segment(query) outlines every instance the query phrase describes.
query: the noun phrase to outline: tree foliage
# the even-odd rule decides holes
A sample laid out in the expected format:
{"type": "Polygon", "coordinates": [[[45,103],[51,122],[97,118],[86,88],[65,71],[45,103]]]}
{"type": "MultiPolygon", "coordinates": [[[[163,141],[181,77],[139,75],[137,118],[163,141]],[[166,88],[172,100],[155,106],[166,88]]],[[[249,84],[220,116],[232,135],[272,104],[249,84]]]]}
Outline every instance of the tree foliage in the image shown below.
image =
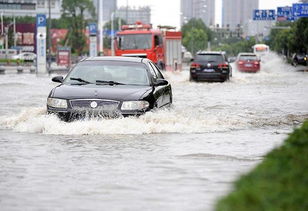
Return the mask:
{"type": "Polygon", "coordinates": [[[308,53],[308,19],[306,18],[301,18],[294,23],[279,23],[278,26],[290,26],[290,29],[272,29],[270,35],[270,39],[267,44],[269,44],[271,48],[272,49],[278,52],[286,55],[290,55],[293,53],[297,52],[308,53]]]}
{"type": "Polygon", "coordinates": [[[189,22],[184,25],[183,24],[181,31],[182,31],[183,41],[183,45],[190,51],[194,54],[199,50],[205,50],[207,46],[208,41],[212,40],[212,32],[204,23],[201,19],[197,19],[193,18],[188,21],[189,22]]]}
{"type": "Polygon", "coordinates": [[[73,53],[77,53],[79,55],[85,51],[86,47],[86,38],[84,34],[85,29],[86,25],[85,14],[89,15],[94,16],[95,12],[93,4],[91,0],[63,0],[62,3],[62,18],[66,20],[70,23],[69,28],[69,32],[67,36],[65,41],[66,45],[70,46],[72,50],[73,53]]]}
{"type": "Polygon", "coordinates": [[[255,43],[255,38],[252,37],[248,40],[243,40],[245,39],[239,40],[235,41],[237,42],[230,43],[224,42],[226,43],[219,45],[221,46],[217,46],[213,49],[216,51],[224,51],[229,55],[231,55],[236,56],[238,53],[243,52],[252,52],[252,47],[255,43]]]}

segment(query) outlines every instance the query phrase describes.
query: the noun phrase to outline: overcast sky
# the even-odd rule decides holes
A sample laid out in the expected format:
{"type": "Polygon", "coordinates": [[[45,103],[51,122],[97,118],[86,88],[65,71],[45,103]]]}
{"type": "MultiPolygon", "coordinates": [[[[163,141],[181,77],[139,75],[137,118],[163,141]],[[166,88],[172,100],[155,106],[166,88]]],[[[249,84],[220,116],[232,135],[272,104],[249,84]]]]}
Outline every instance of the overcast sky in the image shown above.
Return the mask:
{"type": "MultiPolygon", "coordinates": [[[[129,6],[145,6],[147,5],[151,7],[151,15],[152,24],[157,25],[170,25],[180,27],[180,0],[118,0],[118,6],[124,6],[128,3],[129,6]]],[[[294,3],[300,2],[298,0],[259,0],[260,4],[260,9],[275,9],[279,6],[290,6],[294,3]]],[[[218,24],[221,20],[221,0],[216,0],[217,5],[216,12],[216,21],[218,24]]]]}

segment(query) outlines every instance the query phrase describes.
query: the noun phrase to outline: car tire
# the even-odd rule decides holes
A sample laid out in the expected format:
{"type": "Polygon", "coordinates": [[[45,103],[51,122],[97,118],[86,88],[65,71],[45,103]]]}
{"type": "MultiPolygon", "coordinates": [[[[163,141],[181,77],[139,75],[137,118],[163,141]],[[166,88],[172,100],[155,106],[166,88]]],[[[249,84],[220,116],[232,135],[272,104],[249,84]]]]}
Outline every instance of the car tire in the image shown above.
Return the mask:
{"type": "Polygon", "coordinates": [[[190,73],[189,77],[189,81],[192,82],[194,81],[190,73]]]}
{"type": "Polygon", "coordinates": [[[298,64],[296,60],[294,60],[292,64],[295,68],[298,64]]]}

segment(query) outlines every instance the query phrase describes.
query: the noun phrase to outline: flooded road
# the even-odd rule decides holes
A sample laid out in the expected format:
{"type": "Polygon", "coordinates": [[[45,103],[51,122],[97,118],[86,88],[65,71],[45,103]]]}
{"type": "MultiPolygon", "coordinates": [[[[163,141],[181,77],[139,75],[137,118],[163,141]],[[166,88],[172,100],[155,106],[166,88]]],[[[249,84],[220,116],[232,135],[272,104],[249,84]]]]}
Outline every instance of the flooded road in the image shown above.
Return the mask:
{"type": "Polygon", "coordinates": [[[51,88],[57,85],[47,77],[38,77],[28,74],[12,74],[0,75],[0,148],[0,205],[3,210],[19,210],[23,209],[38,210],[64,209],[73,210],[212,210],[216,200],[232,188],[231,183],[240,175],[248,171],[261,161],[264,154],[280,144],[292,129],[308,118],[308,74],[304,72],[297,72],[274,54],[263,60],[261,72],[256,74],[246,74],[235,71],[230,82],[222,83],[192,83],[188,81],[188,71],[166,74],[173,87],[174,104],[170,109],[151,112],[138,118],[128,118],[108,120],[90,120],[67,123],[61,122],[54,116],[46,115],[46,98],[51,88]]]}

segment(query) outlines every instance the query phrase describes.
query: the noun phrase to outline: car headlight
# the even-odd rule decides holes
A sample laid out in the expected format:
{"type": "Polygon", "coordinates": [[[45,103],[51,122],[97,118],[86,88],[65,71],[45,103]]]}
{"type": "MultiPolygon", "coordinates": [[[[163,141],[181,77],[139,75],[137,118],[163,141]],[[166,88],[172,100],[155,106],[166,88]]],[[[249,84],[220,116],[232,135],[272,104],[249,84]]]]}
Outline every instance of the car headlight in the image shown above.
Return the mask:
{"type": "Polygon", "coordinates": [[[145,101],[125,101],[122,103],[121,110],[144,110],[148,108],[149,106],[149,102],[145,101]]]}
{"type": "Polygon", "coordinates": [[[65,108],[69,107],[67,105],[67,101],[63,99],[52,98],[48,98],[47,101],[47,105],[51,107],[58,108],[65,108]]]}

